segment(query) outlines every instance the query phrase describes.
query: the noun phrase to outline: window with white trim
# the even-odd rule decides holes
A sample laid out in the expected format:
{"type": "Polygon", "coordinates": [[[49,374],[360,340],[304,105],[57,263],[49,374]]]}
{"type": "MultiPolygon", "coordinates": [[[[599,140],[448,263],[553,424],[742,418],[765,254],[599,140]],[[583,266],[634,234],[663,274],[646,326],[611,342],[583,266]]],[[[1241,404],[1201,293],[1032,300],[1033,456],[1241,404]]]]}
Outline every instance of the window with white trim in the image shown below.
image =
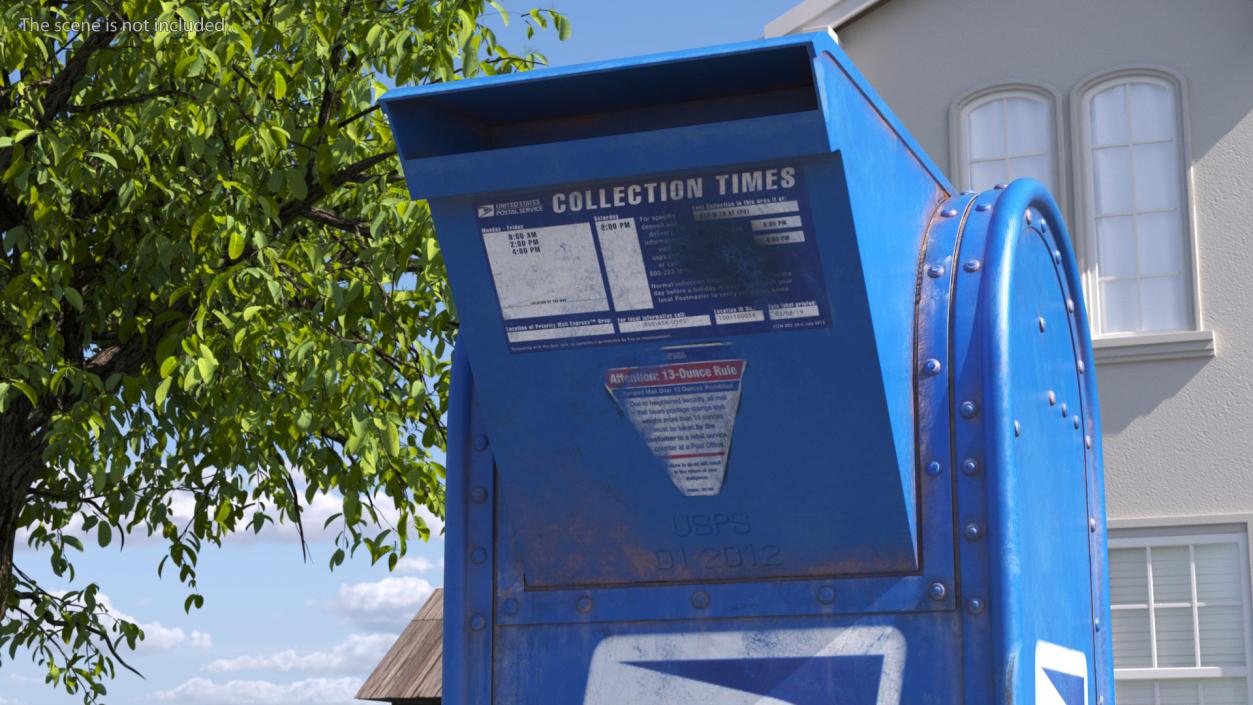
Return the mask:
{"type": "Polygon", "coordinates": [[[1132,334],[1190,330],[1195,327],[1191,277],[1191,239],[1187,204],[1178,88],[1173,81],[1154,75],[1123,75],[1097,84],[1083,93],[1080,108],[1082,149],[1086,190],[1089,266],[1092,279],[1096,333],[1106,335],[1132,334]]]}
{"type": "Polygon", "coordinates": [[[1242,532],[1214,534],[1183,534],[1130,538],[1110,538],[1109,567],[1116,694],[1118,705],[1249,705],[1251,698],[1249,676],[1253,631],[1250,597],[1247,536],[1242,532]]]}
{"type": "Polygon", "coordinates": [[[1030,177],[1039,180],[1056,194],[1056,155],[1054,109],[1052,97],[1032,90],[1008,89],[983,94],[967,102],[959,111],[958,145],[962,168],[961,179],[964,189],[985,190],[1020,177],[1030,177]]]}

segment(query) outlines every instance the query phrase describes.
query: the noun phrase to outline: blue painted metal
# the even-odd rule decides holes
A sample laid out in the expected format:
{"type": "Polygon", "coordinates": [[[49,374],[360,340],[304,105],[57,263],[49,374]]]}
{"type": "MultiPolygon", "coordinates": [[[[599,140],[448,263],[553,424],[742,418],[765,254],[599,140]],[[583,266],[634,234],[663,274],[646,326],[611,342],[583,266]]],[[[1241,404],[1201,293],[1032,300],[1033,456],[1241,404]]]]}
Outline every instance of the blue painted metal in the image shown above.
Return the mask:
{"type": "Polygon", "coordinates": [[[755,702],[994,703],[1113,703],[1109,653],[1107,604],[1098,416],[1084,309],[1073,258],[1056,205],[1034,181],[958,196],[828,35],[810,35],[628,60],[393,91],[384,97],[413,197],[429,199],[461,322],[449,416],[444,698],[449,704],[755,702]],[[694,273],[674,301],[736,301],[749,326],[682,314],[692,327],[677,329],[637,325],[633,310],[665,311],[658,282],[694,273]],[[520,257],[551,251],[554,241],[565,262],[594,262],[574,297],[559,292],[518,302],[510,277],[541,289],[564,275],[515,269],[520,257]],[[637,237],[648,304],[622,306],[607,233],[619,226],[637,237]],[[717,415],[733,424],[710,465],[674,450],[664,432],[703,435],[717,415]],[[792,214],[788,236],[760,242],[740,209],[792,214]],[[723,376],[713,381],[628,383],[701,370],[723,376]],[[814,299],[799,309],[773,308],[796,291],[814,299]],[[683,395],[707,394],[700,409],[672,405],[683,395]],[[641,416],[652,399],[672,416],[641,416]],[[684,479],[688,467],[702,468],[696,484],[684,479]]]}

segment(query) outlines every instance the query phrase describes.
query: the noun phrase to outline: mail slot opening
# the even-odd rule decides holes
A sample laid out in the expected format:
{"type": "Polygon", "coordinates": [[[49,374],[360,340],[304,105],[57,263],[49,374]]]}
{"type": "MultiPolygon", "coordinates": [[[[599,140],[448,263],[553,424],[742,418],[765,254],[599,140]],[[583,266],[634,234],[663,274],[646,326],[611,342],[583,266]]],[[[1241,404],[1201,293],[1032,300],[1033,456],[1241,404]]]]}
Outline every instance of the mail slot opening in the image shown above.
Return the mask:
{"type": "Polygon", "coordinates": [[[608,72],[566,74],[538,81],[497,84],[487,91],[481,83],[394,102],[389,108],[394,123],[414,125],[417,129],[397,131],[397,145],[404,160],[573,140],[818,110],[811,59],[807,47],[789,46],[665,64],[643,64],[608,72]]]}

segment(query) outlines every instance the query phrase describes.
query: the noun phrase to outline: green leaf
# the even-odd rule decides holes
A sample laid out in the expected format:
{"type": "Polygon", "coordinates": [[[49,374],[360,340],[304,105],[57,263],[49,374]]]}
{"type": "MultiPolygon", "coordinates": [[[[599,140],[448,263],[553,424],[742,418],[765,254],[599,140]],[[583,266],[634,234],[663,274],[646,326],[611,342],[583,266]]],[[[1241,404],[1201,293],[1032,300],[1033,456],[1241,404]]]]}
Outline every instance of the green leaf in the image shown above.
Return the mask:
{"type": "Polygon", "coordinates": [[[173,377],[167,377],[160,383],[155,392],[154,402],[156,407],[161,408],[170,390],[173,377]]]}
{"type": "Polygon", "coordinates": [[[191,7],[185,6],[181,6],[176,11],[179,16],[189,25],[196,25],[200,20],[198,15],[191,7]]]}
{"type": "Polygon", "coordinates": [[[178,360],[176,356],[170,356],[161,363],[160,370],[160,375],[163,379],[168,377],[178,368],[178,360]]]}
{"type": "Polygon", "coordinates": [[[112,529],[108,522],[102,521],[98,523],[97,532],[97,543],[102,548],[106,547],[111,543],[112,535],[112,529]]]}
{"type": "MultiPolygon", "coordinates": [[[[201,381],[206,382],[210,382],[218,365],[217,361],[210,356],[203,355],[197,359],[196,365],[201,377],[201,381]]],[[[204,350],[207,351],[206,347],[204,350]]]]}
{"type": "Polygon", "coordinates": [[[228,249],[228,255],[231,260],[237,260],[242,256],[246,243],[246,235],[241,231],[237,230],[231,234],[228,249]]]}
{"type": "Polygon", "coordinates": [[[38,396],[34,388],[25,382],[20,380],[11,380],[9,384],[23,393],[32,405],[38,405],[38,396]]]}
{"type": "Polygon", "coordinates": [[[394,425],[388,424],[384,430],[384,438],[386,443],[387,451],[391,456],[396,457],[400,456],[400,444],[398,431],[394,425]]]}
{"type": "Polygon", "coordinates": [[[118,168],[118,164],[115,158],[108,154],[100,152],[89,152],[88,155],[94,157],[103,161],[115,168],[118,168]]]}
{"type": "Polygon", "coordinates": [[[84,303],[82,298],[78,291],[73,288],[67,287],[62,290],[62,292],[64,297],[74,309],[81,313],[84,309],[84,303]]]}
{"type": "Polygon", "coordinates": [[[285,98],[287,90],[287,84],[285,79],[281,72],[275,71],[273,78],[273,85],[274,97],[278,100],[282,100],[285,98]]]}

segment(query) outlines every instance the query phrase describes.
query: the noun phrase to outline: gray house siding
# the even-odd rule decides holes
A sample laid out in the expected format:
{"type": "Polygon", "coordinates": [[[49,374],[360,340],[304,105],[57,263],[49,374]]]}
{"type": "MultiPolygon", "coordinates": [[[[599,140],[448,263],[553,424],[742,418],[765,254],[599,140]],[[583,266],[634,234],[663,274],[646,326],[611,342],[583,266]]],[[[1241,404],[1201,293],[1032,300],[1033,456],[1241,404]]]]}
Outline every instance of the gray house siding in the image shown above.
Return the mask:
{"type": "Polygon", "coordinates": [[[1214,333],[1218,353],[1181,359],[1099,365],[1109,516],[1115,520],[1176,516],[1233,515],[1253,513],[1253,236],[1253,3],[1248,0],[1205,0],[1193,3],[1141,0],[1054,0],[1044,3],[961,0],[889,0],[837,30],[842,45],[940,167],[954,174],[949,110],[966,95],[991,85],[1030,82],[1049,86],[1061,96],[1063,185],[1059,196],[1074,231],[1085,227],[1076,214],[1075,134],[1071,91],[1096,75],[1127,67],[1162,68],[1182,79],[1186,138],[1192,188],[1192,213],[1199,265],[1200,328],[1214,333]]]}

